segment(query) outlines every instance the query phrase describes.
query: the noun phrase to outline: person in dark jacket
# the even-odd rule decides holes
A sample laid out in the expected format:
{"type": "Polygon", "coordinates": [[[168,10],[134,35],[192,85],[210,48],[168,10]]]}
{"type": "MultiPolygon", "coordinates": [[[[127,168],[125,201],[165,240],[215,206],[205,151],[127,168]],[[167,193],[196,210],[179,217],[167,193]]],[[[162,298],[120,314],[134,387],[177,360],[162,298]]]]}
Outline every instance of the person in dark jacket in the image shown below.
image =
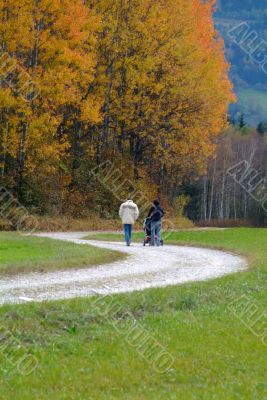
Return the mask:
{"type": "Polygon", "coordinates": [[[155,200],[148,214],[148,218],[151,223],[151,245],[155,247],[155,241],[157,246],[160,246],[161,242],[161,235],[160,237],[161,229],[161,221],[164,215],[164,211],[161,206],[159,201],[155,200]]]}

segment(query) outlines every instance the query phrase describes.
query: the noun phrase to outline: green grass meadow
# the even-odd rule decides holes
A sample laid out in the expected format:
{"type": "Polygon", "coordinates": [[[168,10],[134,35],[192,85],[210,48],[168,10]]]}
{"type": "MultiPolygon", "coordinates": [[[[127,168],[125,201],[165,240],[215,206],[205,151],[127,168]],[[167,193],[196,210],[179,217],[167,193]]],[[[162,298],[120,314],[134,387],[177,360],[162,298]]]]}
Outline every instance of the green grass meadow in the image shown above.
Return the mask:
{"type": "Polygon", "coordinates": [[[260,120],[265,121],[267,112],[267,95],[266,91],[253,89],[238,89],[237,96],[240,109],[244,110],[246,117],[249,123],[253,126],[257,126],[260,120]]]}
{"type": "MultiPolygon", "coordinates": [[[[28,376],[24,376],[18,372],[17,366],[12,364],[8,355],[8,349],[4,350],[0,339],[0,399],[7,400],[145,400],[239,400],[267,400],[266,364],[267,350],[261,336],[267,327],[266,320],[267,292],[267,229],[238,228],[216,231],[175,232],[170,239],[171,243],[223,248],[249,257],[250,267],[248,271],[209,281],[106,297],[98,308],[98,298],[87,298],[38,304],[8,305],[0,307],[0,325],[10,332],[20,342],[21,352],[36,356],[38,367],[28,376]],[[160,373],[152,362],[144,358],[137,338],[128,334],[132,323],[141,331],[146,333],[148,347],[156,342],[174,359],[168,372],[160,373]],[[262,313],[262,330],[253,334],[248,317],[237,312],[239,299],[245,299],[257,309],[258,316],[262,313]],[[109,307],[111,300],[120,306],[116,310],[109,307]]],[[[142,234],[138,233],[135,240],[142,240],[142,234]]]]}
{"type": "Polygon", "coordinates": [[[111,262],[124,257],[121,253],[100,249],[87,245],[83,246],[61,241],[38,237],[31,237],[21,236],[15,233],[2,232],[0,235],[0,274],[14,274],[22,272],[30,272],[47,271],[74,268],[88,267],[104,263],[111,262]]]}
{"type": "Polygon", "coordinates": [[[238,95],[240,100],[245,103],[250,100],[254,100],[258,102],[263,108],[266,112],[267,110],[267,96],[265,91],[256,90],[252,89],[243,89],[238,91],[238,95]]]}

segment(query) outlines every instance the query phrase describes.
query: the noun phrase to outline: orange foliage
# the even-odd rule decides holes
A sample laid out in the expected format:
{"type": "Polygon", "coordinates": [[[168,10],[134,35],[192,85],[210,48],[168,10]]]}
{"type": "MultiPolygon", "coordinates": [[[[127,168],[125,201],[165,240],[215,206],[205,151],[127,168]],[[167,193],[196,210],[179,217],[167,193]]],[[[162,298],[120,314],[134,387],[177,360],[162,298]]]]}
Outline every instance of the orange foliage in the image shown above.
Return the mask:
{"type": "Polygon", "coordinates": [[[19,192],[25,182],[33,186],[33,190],[53,204],[63,201],[66,192],[76,193],[74,197],[81,205],[97,194],[87,170],[109,157],[118,164],[123,164],[128,176],[137,182],[137,187],[148,187],[148,181],[153,181],[156,186],[151,187],[151,194],[158,190],[167,192],[184,178],[205,171],[207,158],[214,153],[214,139],[226,125],[227,107],[233,99],[231,84],[228,79],[228,66],[224,58],[222,41],[214,27],[212,19],[214,1],[188,0],[136,0],[132,1],[110,0],[75,1],[43,0],[36,2],[29,0],[0,0],[0,45],[25,71],[38,88],[38,95],[33,101],[25,102],[19,91],[19,76],[13,77],[13,86],[2,79],[0,87],[0,163],[2,179],[19,192]]]}

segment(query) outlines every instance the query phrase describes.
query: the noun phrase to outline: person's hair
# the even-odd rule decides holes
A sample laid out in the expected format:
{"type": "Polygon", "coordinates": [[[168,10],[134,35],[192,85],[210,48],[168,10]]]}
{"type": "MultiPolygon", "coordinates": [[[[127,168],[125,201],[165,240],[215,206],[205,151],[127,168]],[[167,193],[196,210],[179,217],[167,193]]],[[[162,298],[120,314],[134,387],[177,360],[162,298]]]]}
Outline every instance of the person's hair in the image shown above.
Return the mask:
{"type": "Polygon", "coordinates": [[[160,204],[159,200],[154,200],[153,204],[154,204],[157,208],[160,204]]]}

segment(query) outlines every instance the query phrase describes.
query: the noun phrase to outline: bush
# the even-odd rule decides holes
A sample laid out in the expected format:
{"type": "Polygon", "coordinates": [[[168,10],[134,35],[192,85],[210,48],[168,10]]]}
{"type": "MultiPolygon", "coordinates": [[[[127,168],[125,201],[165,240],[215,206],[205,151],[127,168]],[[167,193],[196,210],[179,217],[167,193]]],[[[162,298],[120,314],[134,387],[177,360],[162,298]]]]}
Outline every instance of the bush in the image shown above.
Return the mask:
{"type": "Polygon", "coordinates": [[[175,215],[176,217],[180,217],[184,216],[185,209],[189,203],[190,201],[190,197],[185,195],[182,195],[175,198],[173,206],[174,208],[175,215]]]}

